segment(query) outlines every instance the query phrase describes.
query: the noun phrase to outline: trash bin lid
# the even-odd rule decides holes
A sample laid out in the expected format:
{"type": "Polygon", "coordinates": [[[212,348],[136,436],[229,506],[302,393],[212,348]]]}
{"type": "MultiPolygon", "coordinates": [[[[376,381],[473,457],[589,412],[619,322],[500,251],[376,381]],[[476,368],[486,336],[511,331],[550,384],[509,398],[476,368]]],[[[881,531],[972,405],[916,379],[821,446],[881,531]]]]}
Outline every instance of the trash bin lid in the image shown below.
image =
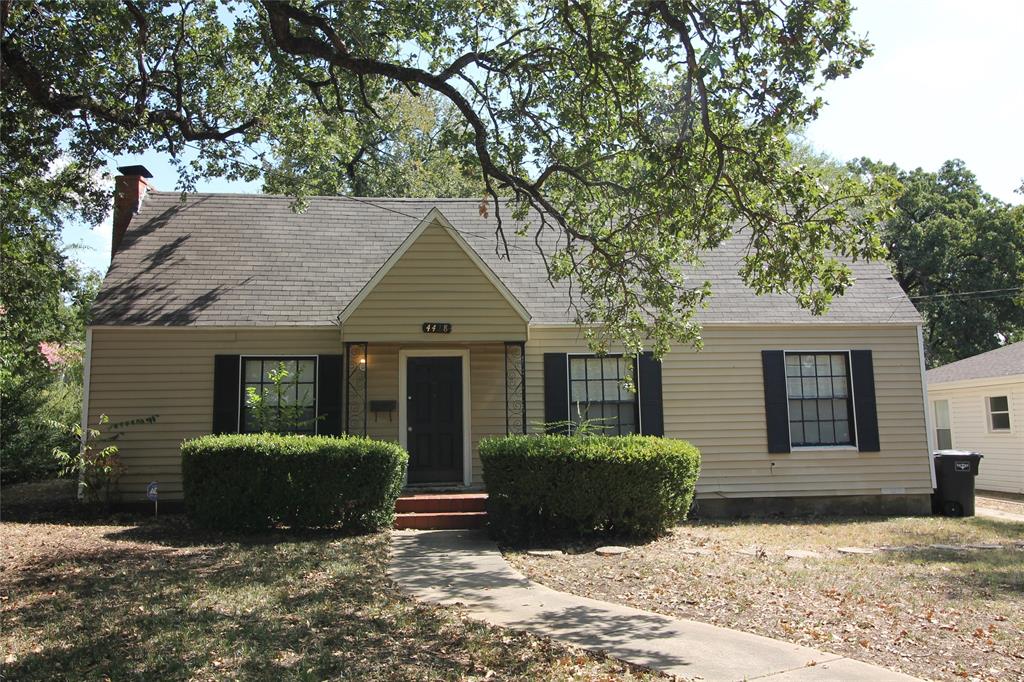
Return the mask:
{"type": "Polygon", "coordinates": [[[932,455],[936,457],[945,456],[955,457],[957,456],[961,457],[966,456],[981,456],[981,453],[974,451],[951,449],[945,449],[941,450],[933,451],[932,455]]]}

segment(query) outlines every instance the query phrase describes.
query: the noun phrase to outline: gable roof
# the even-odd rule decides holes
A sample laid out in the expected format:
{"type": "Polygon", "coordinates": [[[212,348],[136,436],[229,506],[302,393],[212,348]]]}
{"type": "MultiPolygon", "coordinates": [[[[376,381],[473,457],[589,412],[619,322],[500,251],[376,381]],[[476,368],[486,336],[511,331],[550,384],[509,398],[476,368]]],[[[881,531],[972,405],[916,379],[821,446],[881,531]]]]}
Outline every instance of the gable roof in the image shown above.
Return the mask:
{"type": "Polygon", "coordinates": [[[988,378],[1006,377],[1016,375],[1024,375],[1024,342],[1017,342],[936,368],[927,371],[926,376],[928,385],[951,382],[988,378]]]}
{"type": "Polygon", "coordinates": [[[367,283],[363,287],[338,316],[339,321],[344,322],[359,306],[409,249],[420,237],[427,228],[436,224],[445,230],[456,244],[524,321],[529,323],[531,316],[528,311],[490,267],[473,249],[437,208],[433,207],[430,211],[367,283]]]}
{"type": "MultiPolygon", "coordinates": [[[[467,247],[530,317],[531,325],[571,324],[575,317],[570,305],[573,291],[567,282],[549,284],[544,262],[531,235],[520,238],[513,233],[521,222],[504,213],[504,229],[511,259],[498,256],[495,216],[480,216],[478,199],[358,199],[347,197],[312,197],[303,213],[293,212],[289,196],[197,193],[150,192],[130,224],[106,276],[93,309],[93,325],[317,326],[336,324],[336,320],[435,208],[467,247]]],[[[711,307],[697,316],[704,323],[918,324],[921,318],[882,262],[852,264],[856,282],[825,316],[814,316],[799,307],[790,295],[757,296],[738,277],[747,240],[738,235],[705,256],[703,266],[686,270],[697,281],[712,281],[711,307]]]]}

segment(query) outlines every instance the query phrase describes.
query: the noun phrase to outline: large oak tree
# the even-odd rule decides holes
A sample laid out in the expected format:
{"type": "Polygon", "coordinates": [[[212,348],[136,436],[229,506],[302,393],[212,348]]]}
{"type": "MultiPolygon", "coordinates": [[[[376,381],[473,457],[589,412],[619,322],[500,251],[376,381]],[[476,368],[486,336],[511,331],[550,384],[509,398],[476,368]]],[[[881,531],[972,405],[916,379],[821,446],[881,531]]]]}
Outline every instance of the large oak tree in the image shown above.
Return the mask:
{"type": "MultiPolygon", "coordinates": [[[[495,247],[507,256],[508,217],[534,215],[527,232],[551,231],[560,245],[545,254],[552,279],[572,278],[580,298],[577,321],[597,327],[596,346],[615,339],[635,353],[646,336],[660,353],[673,341],[698,341],[694,313],[706,296],[705,283],[686,281],[678,269],[740,228],[750,247],[740,272],[758,292],[787,291],[816,313],[852,283],[850,272],[838,259],[879,257],[883,248],[872,230],[879,216],[870,182],[823,182],[812,169],[790,163],[786,132],[813,120],[823,104],[816,93],[825,82],[852,74],[871,50],[851,29],[847,0],[591,1],[389,2],[325,0],[218,2],[211,0],[46,0],[39,3],[0,1],[0,6],[3,97],[2,166],[9,189],[44,175],[59,158],[69,159],[85,171],[100,168],[105,156],[159,149],[180,160],[184,189],[200,176],[259,177],[283,139],[312,139],[305,127],[349,125],[353,159],[398,91],[440,99],[461,121],[442,143],[460,164],[476,170],[485,209],[499,219],[495,247]]],[[[298,196],[317,189],[317,177],[295,177],[287,188],[298,196]]],[[[75,207],[89,209],[89,188],[79,188],[75,207]]]]}

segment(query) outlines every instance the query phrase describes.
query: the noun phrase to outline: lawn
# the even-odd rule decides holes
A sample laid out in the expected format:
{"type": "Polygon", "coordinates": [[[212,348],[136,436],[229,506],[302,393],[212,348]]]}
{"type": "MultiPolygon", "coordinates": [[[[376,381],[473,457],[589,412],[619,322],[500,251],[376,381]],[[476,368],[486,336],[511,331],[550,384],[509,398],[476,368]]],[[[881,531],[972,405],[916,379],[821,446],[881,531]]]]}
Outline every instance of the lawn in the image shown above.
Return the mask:
{"type": "Polygon", "coordinates": [[[693,522],[650,544],[634,546],[624,555],[600,557],[585,546],[567,547],[565,556],[539,557],[511,551],[506,556],[530,578],[560,590],[800,643],[930,679],[1024,680],[1024,524],[978,518],[964,519],[922,518],[816,519],[803,522],[787,521],[693,522]],[[789,549],[811,550],[821,557],[797,559],[784,556],[789,549]],[[933,544],[963,547],[970,544],[999,545],[999,549],[936,549],[933,544]],[[841,554],[838,547],[878,548],[874,554],[841,554]]]}
{"type": "Polygon", "coordinates": [[[462,617],[457,610],[420,605],[400,595],[385,577],[388,534],[348,537],[328,532],[298,534],[281,531],[248,538],[194,533],[180,516],[157,521],[134,518],[68,522],[40,520],[1,523],[3,569],[0,573],[0,635],[3,679],[259,679],[312,680],[335,679],[632,679],[649,677],[641,670],[542,639],[479,624],[462,617]]]}

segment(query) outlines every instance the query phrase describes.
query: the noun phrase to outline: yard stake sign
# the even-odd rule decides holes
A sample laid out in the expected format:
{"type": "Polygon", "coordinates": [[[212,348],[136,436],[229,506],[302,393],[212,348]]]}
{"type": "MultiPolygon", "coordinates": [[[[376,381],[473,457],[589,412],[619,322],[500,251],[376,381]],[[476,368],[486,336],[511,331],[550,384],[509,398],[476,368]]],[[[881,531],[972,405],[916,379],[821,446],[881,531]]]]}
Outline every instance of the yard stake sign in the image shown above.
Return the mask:
{"type": "Polygon", "coordinates": [[[148,484],[147,489],[147,497],[154,502],[154,517],[158,519],[158,482],[154,481],[148,484]]]}

